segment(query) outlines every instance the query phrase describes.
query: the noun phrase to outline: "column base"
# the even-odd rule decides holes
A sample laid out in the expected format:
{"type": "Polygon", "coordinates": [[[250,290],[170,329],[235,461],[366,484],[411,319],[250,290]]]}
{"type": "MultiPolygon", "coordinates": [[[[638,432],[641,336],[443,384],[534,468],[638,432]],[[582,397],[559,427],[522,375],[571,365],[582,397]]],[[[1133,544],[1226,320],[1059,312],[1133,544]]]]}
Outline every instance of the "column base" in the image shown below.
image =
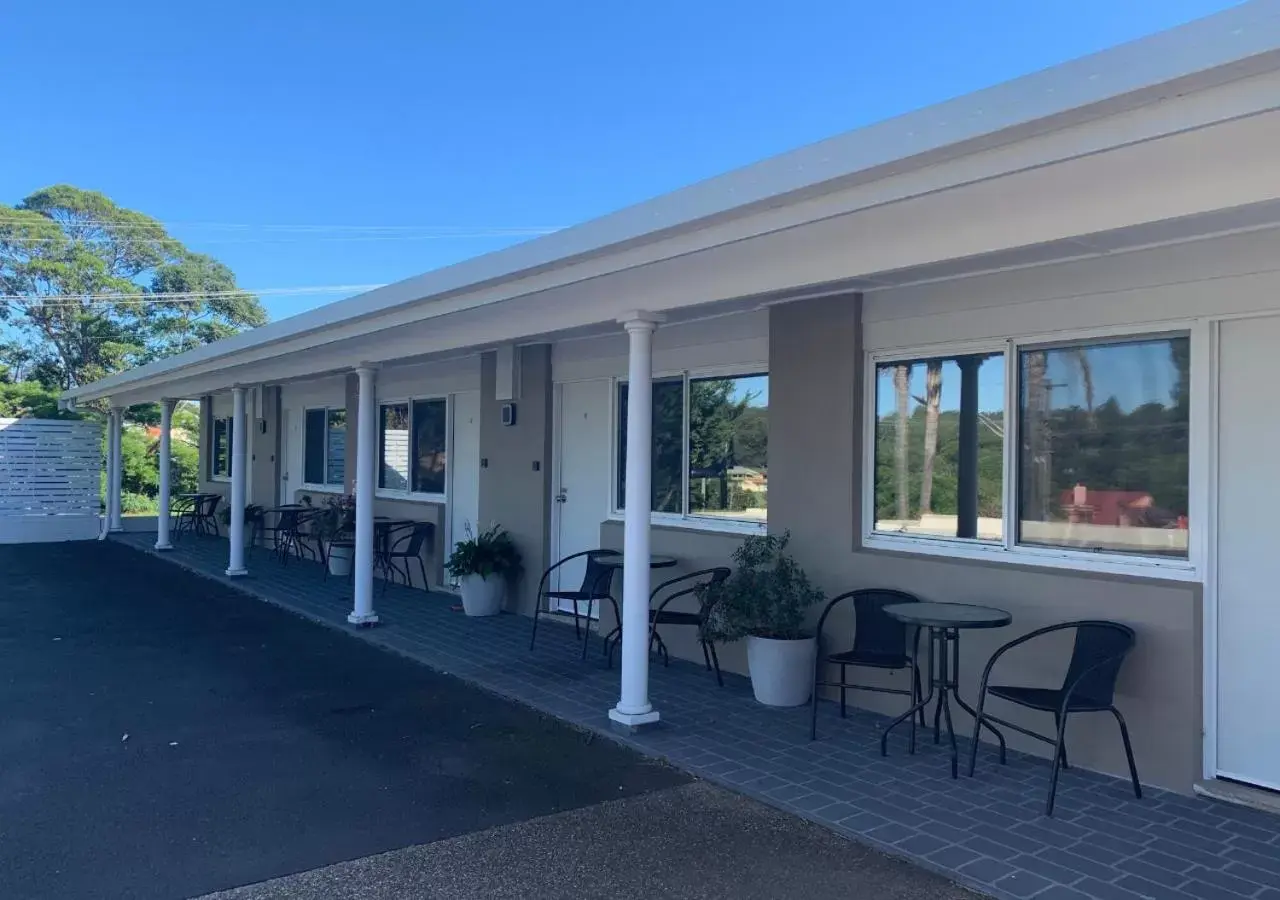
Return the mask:
{"type": "Polygon", "coordinates": [[[658,725],[660,717],[657,710],[652,709],[644,713],[624,713],[615,707],[609,711],[608,715],[612,729],[627,734],[634,734],[644,730],[650,730],[658,725]]]}
{"type": "Polygon", "coordinates": [[[124,531],[123,526],[112,526],[108,528],[108,533],[123,533],[124,531]]]}
{"type": "Polygon", "coordinates": [[[168,551],[173,549],[172,543],[166,542],[157,542],[154,546],[155,551],[168,551]]]}
{"type": "Polygon", "coordinates": [[[373,612],[365,614],[353,612],[348,614],[347,619],[348,623],[360,627],[371,627],[379,622],[379,618],[377,614],[373,612]]]}
{"type": "Polygon", "coordinates": [[[227,577],[239,577],[248,575],[248,569],[243,567],[241,568],[229,568],[224,571],[227,577]]]}

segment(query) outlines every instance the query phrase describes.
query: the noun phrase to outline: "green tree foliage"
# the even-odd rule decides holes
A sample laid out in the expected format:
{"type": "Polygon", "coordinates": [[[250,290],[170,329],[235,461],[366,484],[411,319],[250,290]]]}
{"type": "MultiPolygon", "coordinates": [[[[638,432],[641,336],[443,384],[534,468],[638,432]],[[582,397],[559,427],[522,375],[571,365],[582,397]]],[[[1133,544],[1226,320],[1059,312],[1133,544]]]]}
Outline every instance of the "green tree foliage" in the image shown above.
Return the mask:
{"type": "Polygon", "coordinates": [[[50,419],[75,419],[80,417],[78,413],[61,411],[58,407],[58,393],[34,381],[13,383],[0,383],[0,418],[21,418],[28,417],[50,419]]]}
{"type": "Polygon", "coordinates": [[[31,377],[65,389],[265,323],[267,316],[256,297],[238,289],[233,273],[219,261],[187,249],[150,216],[118,206],[103,194],[65,185],[38,190],[13,207],[0,205],[0,318],[21,339],[1,347],[0,362],[27,367],[31,377]]]}

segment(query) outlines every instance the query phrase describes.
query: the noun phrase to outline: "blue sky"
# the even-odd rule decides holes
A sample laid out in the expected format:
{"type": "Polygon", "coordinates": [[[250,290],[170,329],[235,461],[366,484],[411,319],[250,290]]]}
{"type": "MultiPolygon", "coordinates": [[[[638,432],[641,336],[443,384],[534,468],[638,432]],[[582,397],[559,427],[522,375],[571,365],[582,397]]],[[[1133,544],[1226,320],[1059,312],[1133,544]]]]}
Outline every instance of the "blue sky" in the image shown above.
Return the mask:
{"type": "MultiPolygon", "coordinates": [[[[63,181],[103,191],[120,203],[171,223],[232,223],[236,228],[174,224],[172,233],[229,264],[246,288],[383,283],[498,248],[515,239],[486,230],[571,224],[790,148],[964,93],[1236,5],[1222,0],[935,0],[927,2],[678,2],[655,0],[641,4],[529,2],[232,2],[196,4],[133,0],[123,4],[7,3],[0,30],[0,83],[5,84],[5,139],[0,142],[0,202],[13,203],[39,187],[63,181]],[[471,236],[423,239],[421,231],[273,230],[272,225],[444,226],[472,230],[471,236]]],[[[263,298],[275,319],[341,295],[263,298]]]]}

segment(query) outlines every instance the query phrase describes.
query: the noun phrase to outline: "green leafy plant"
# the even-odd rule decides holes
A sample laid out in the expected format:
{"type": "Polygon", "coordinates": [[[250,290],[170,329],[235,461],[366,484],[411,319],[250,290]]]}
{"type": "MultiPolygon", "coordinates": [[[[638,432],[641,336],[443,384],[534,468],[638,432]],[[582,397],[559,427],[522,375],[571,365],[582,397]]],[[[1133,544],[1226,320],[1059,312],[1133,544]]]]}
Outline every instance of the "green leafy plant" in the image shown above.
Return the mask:
{"type": "Polygon", "coordinates": [[[750,636],[778,639],[800,639],[812,636],[804,627],[809,608],[823,599],[823,593],[813,586],[800,566],[786,551],[791,535],[787,532],[781,535],[749,535],[733,554],[734,566],[732,574],[717,590],[717,597],[704,599],[715,602],[704,628],[706,638],[721,641],[733,641],[750,636]]]}
{"type": "Polygon", "coordinates": [[[467,538],[457,543],[445,566],[449,574],[456,578],[472,575],[487,577],[495,574],[509,579],[517,576],[521,570],[522,564],[519,552],[509,533],[496,523],[474,536],[469,524],[466,528],[467,538]]]}
{"type": "MultiPolygon", "coordinates": [[[[350,537],[355,529],[356,500],[352,495],[329,496],[319,508],[320,512],[310,523],[311,530],[322,540],[331,541],[350,537]]],[[[310,497],[304,497],[304,503],[311,505],[310,497]]]]}

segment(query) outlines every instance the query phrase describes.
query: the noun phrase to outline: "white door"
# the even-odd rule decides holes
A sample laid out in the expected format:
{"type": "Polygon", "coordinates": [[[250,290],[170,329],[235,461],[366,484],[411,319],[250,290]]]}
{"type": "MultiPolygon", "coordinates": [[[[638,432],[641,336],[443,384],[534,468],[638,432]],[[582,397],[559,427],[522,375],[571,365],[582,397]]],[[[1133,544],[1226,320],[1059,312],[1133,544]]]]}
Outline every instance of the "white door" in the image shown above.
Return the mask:
{"type": "Polygon", "coordinates": [[[295,446],[295,436],[291,430],[291,423],[288,409],[281,407],[279,416],[280,434],[279,459],[280,484],[279,489],[279,504],[286,504],[293,503],[295,499],[293,495],[290,483],[290,465],[291,461],[290,448],[295,446]]]}
{"type": "Polygon", "coordinates": [[[474,534],[478,527],[479,503],[480,406],[480,393],[475,391],[452,394],[453,425],[452,452],[449,463],[450,483],[448,502],[449,531],[447,556],[458,542],[466,539],[468,526],[474,534]]]}
{"type": "Polygon", "coordinates": [[[1280,583],[1280,544],[1276,513],[1280,506],[1280,480],[1276,476],[1275,454],[1280,444],[1280,418],[1275,409],[1274,357],[1280,350],[1280,317],[1223,322],[1219,343],[1218,439],[1217,601],[1218,605],[1217,768],[1222,777],[1280,790],[1280,712],[1275,701],[1273,664],[1280,647],[1280,603],[1274,587],[1280,583]]]}
{"type": "MultiPolygon", "coordinates": [[[[611,475],[611,381],[606,379],[565,383],[557,386],[558,414],[556,434],[556,459],[552,530],[555,540],[553,550],[554,560],[600,546],[600,524],[608,516],[611,475]]],[[[576,560],[557,570],[551,589],[573,590],[581,587],[586,560],[576,560]]],[[[560,605],[569,612],[573,608],[566,600],[560,605]]]]}

